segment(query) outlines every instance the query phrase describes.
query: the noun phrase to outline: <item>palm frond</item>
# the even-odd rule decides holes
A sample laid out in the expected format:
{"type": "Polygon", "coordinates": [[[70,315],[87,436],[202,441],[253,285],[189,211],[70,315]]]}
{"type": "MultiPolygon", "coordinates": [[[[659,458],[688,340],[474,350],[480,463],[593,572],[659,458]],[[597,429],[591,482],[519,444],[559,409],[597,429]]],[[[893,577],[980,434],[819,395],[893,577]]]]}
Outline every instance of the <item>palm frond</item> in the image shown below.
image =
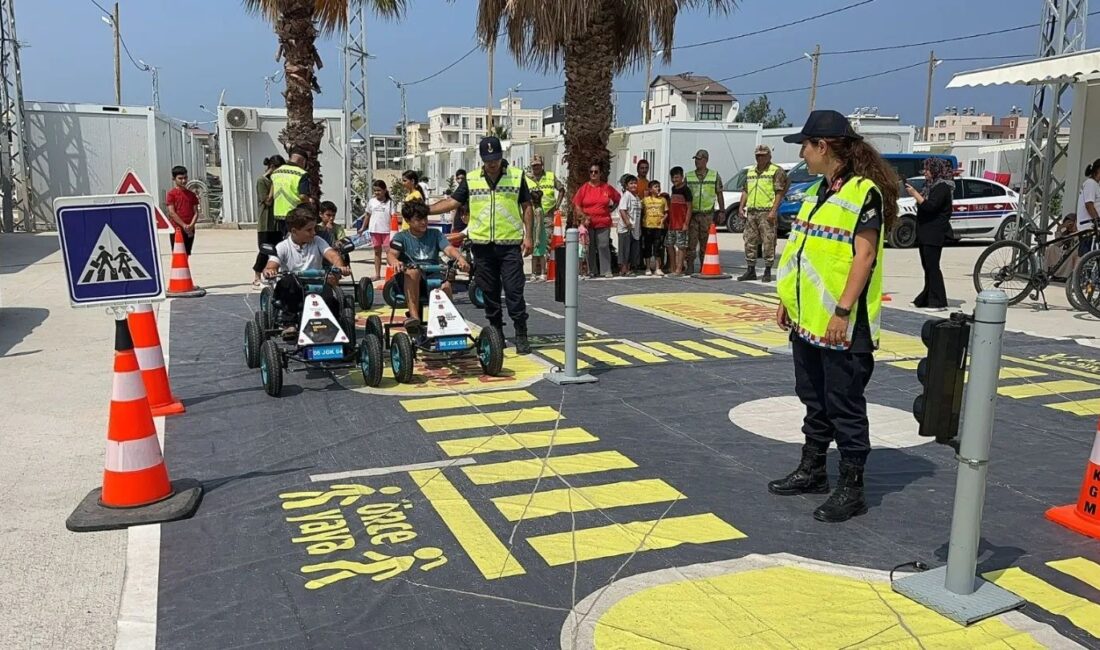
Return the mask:
{"type": "MultiPolygon", "coordinates": [[[[366,6],[379,16],[390,18],[397,18],[403,15],[407,7],[407,0],[312,0],[314,7],[314,15],[318,30],[323,33],[339,32],[346,28],[350,11],[357,11],[361,6],[366,6]]],[[[241,0],[248,11],[262,16],[273,23],[289,8],[301,4],[302,0],[241,0]]]]}

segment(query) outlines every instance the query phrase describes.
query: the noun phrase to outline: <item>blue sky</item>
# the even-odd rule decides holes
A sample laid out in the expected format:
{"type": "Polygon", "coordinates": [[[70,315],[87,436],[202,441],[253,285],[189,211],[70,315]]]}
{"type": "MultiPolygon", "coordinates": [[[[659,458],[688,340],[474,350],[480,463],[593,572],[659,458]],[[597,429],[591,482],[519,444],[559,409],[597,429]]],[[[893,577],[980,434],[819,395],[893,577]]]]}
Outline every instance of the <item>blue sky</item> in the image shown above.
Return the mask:
{"type": "MultiPolygon", "coordinates": [[[[223,88],[229,105],[264,105],[264,77],[280,69],[274,58],[276,43],[269,24],[243,10],[237,0],[121,0],[122,34],[135,57],[161,68],[162,111],[191,121],[211,119],[197,105],[215,106],[223,88]]],[[[893,45],[970,34],[1038,22],[1040,0],[926,0],[917,3],[898,0],[879,0],[834,16],[727,43],[677,51],[671,65],[655,65],[655,74],[690,72],[722,78],[796,57],[820,43],[824,51],[893,45]]],[[[34,0],[17,3],[17,35],[28,47],[22,51],[24,94],[29,100],[113,103],[113,47],[111,32],[90,0],[34,0]]],[[[370,61],[371,126],[373,132],[390,132],[400,117],[399,95],[386,76],[406,81],[432,74],[474,46],[474,0],[411,0],[409,14],[399,22],[370,19],[368,50],[378,58],[370,61]]],[[[849,4],[852,0],[746,0],[730,16],[715,17],[703,12],[685,13],[678,22],[676,44],[704,41],[780,24],[849,4]]],[[[819,89],[817,105],[848,112],[857,106],[879,106],[882,113],[898,113],[909,123],[923,122],[926,71],[923,66],[870,80],[819,89]]],[[[439,105],[484,105],[487,94],[484,53],[478,52],[444,75],[408,90],[409,119],[423,118],[429,108],[439,105]]],[[[953,104],[1002,115],[1013,105],[1030,107],[1030,93],[1019,87],[943,90],[952,73],[1002,62],[946,62],[937,69],[934,112],[953,104]]],[[[928,46],[865,54],[822,57],[819,82],[824,84],[927,60],[928,46]]],[[[1037,30],[939,45],[937,57],[968,57],[1031,54],[1037,49],[1037,30]]],[[[810,62],[805,61],[728,82],[744,105],[756,92],[809,86],[810,62]]],[[[503,49],[496,58],[496,94],[499,99],[516,82],[532,89],[561,84],[562,76],[521,69],[503,49]]],[[[326,66],[321,72],[318,106],[339,107],[341,100],[342,68],[339,36],[320,44],[326,66]]],[[[637,92],[620,94],[620,112],[628,122],[637,123],[644,80],[643,70],[626,72],[616,80],[615,88],[637,92]]],[[[123,58],[123,102],[129,104],[150,104],[150,78],[123,58]]],[[[771,93],[772,105],[785,108],[791,121],[800,124],[807,112],[808,92],[771,93]]],[[[561,90],[524,94],[525,107],[543,107],[561,99],[561,90]]],[[[273,92],[273,105],[281,105],[282,96],[273,92]]]]}

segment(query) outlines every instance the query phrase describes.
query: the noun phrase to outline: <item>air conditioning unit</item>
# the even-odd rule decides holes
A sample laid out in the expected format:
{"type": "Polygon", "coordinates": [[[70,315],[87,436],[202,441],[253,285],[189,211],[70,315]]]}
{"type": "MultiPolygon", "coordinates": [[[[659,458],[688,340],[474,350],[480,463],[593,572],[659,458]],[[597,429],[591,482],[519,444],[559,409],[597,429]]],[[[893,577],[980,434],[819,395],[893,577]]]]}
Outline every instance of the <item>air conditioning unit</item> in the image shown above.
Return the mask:
{"type": "Polygon", "coordinates": [[[258,119],[256,110],[251,108],[242,108],[234,107],[226,109],[225,119],[228,130],[245,131],[258,131],[258,119]]]}

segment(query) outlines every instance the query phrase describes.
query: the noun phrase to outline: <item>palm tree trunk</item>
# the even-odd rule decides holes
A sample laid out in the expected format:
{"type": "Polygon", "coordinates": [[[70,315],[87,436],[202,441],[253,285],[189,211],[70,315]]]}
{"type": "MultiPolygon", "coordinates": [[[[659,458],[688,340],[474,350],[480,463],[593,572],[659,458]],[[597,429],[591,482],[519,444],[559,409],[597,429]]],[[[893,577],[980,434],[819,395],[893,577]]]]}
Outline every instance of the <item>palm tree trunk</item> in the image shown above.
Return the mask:
{"type": "Polygon", "coordinates": [[[279,52],[284,61],[286,88],[284,95],[288,119],[286,128],[280,133],[279,140],[288,151],[293,148],[302,148],[306,153],[307,162],[306,169],[311,181],[311,194],[316,202],[320,198],[321,178],[318,155],[324,132],[324,121],[314,121],[314,92],[320,92],[315,77],[315,69],[321,67],[322,63],[315,45],[317,34],[315,23],[315,0],[283,0],[282,11],[275,25],[275,30],[280,46],[279,52]]]}
{"type": "Polygon", "coordinates": [[[588,170],[591,164],[598,163],[607,173],[611,156],[605,145],[611,133],[612,106],[611,97],[615,60],[613,44],[615,30],[614,15],[609,6],[616,0],[594,0],[599,6],[594,19],[587,24],[584,30],[573,33],[566,44],[564,60],[565,68],[565,101],[567,105],[564,137],[566,148],[566,158],[569,169],[567,196],[572,197],[576,191],[588,178],[588,170]]]}

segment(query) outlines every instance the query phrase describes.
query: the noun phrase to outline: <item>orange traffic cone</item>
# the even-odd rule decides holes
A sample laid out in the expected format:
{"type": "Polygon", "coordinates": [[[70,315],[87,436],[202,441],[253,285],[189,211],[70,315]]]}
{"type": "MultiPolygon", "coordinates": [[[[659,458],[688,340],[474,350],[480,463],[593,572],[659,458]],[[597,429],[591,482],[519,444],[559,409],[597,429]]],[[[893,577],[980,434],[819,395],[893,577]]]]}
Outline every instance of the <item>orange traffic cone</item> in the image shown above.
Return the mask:
{"type": "Polygon", "coordinates": [[[142,376],[150,408],[153,416],[164,416],[185,413],[185,407],[173,396],[166,369],[155,316],[151,304],[141,304],[136,306],[135,311],[128,316],[129,326],[134,343],[134,350],[142,376]]]}
{"type": "Polygon", "coordinates": [[[202,485],[195,481],[170,482],[152,417],[127,321],[119,318],[116,323],[114,371],[108,424],[107,449],[102,488],[94,490],[86,497],[66,521],[67,529],[76,532],[116,529],[136,525],[175,520],[191,516],[197,508],[202,494],[202,485]]]}
{"type": "Polygon", "coordinates": [[[201,297],[206,294],[206,290],[195,286],[192,280],[182,230],[176,229],[174,238],[172,262],[169,282],[166,295],[170,297],[201,297]]]}
{"type": "Polygon", "coordinates": [[[547,267],[547,277],[551,281],[557,277],[557,271],[555,250],[564,245],[564,230],[560,211],[555,212],[552,234],[549,244],[547,267]]]}
{"type": "Polygon", "coordinates": [[[1085,474],[1076,504],[1057,507],[1047,510],[1045,514],[1046,518],[1073,531],[1100,540],[1100,421],[1098,421],[1097,431],[1086,468],[1085,474]]]}
{"type": "Polygon", "coordinates": [[[701,279],[731,279],[730,275],[722,273],[719,261],[719,252],[716,226],[713,222],[710,226],[707,245],[700,273],[693,274],[693,277],[701,279]]]}
{"type": "MultiPolygon", "coordinates": [[[[390,242],[398,234],[400,227],[400,220],[398,213],[394,213],[391,215],[391,219],[390,242]]],[[[388,281],[393,277],[394,271],[392,267],[387,264],[385,280],[388,281]]]]}

